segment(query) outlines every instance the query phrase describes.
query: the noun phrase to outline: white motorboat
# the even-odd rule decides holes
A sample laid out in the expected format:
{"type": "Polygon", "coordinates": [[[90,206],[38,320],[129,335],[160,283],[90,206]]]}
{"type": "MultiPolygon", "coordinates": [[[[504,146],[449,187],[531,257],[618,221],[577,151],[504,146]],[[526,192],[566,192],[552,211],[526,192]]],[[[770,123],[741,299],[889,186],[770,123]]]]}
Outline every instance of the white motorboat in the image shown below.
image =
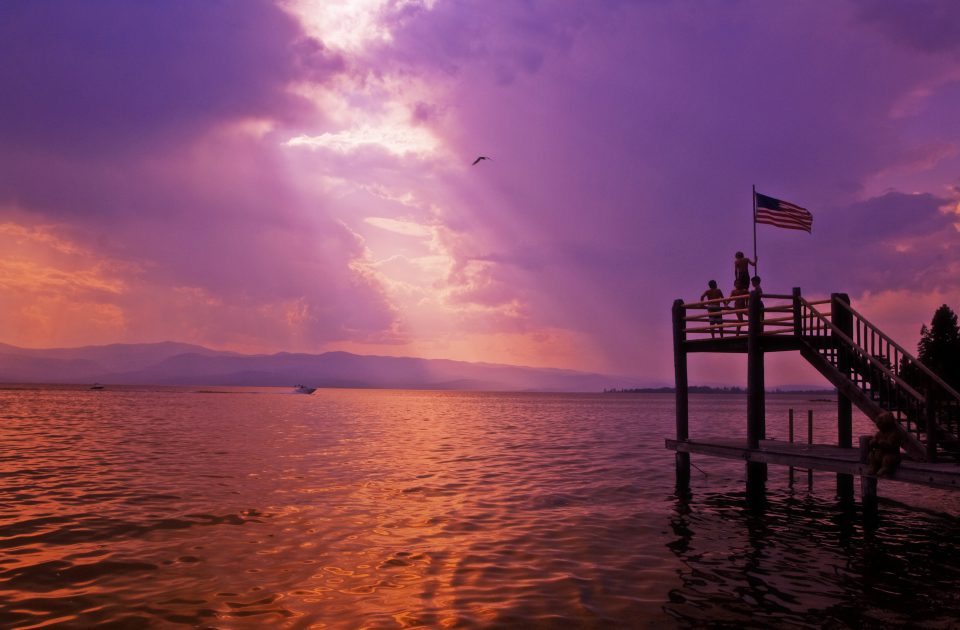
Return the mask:
{"type": "Polygon", "coordinates": [[[297,394],[306,394],[308,395],[314,393],[316,390],[316,388],[312,388],[301,385],[297,385],[294,389],[292,393],[297,394]]]}

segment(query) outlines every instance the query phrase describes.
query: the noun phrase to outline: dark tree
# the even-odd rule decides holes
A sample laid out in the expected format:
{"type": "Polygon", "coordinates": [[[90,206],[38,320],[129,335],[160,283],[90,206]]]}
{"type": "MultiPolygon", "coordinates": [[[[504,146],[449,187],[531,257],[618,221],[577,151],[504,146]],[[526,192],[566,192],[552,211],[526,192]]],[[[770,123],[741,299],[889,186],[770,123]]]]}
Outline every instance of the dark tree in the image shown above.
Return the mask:
{"type": "Polygon", "coordinates": [[[925,325],[921,327],[921,336],[918,346],[918,359],[955,389],[960,389],[960,331],[957,314],[945,304],[938,308],[933,317],[929,328],[925,325]]]}

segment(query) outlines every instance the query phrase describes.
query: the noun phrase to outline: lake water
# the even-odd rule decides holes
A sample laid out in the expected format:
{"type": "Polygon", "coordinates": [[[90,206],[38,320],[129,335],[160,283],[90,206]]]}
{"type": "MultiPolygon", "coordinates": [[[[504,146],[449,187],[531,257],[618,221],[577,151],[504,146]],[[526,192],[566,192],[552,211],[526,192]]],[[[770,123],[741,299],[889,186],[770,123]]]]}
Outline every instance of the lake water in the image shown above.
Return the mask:
{"type": "MultiPolygon", "coordinates": [[[[0,628],[68,627],[355,628],[673,628],[827,628],[956,627],[960,614],[960,494],[881,481],[880,525],[865,531],[858,511],[837,503],[834,475],[816,474],[809,489],[806,471],[797,471],[791,487],[786,468],[771,466],[765,503],[745,500],[743,463],[694,455],[690,495],[675,492],[674,455],[663,446],[674,432],[672,395],[487,394],[399,391],[324,390],[302,397],[278,389],[182,388],[87,390],[67,387],[0,390],[0,628]]],[[[786,438],[787,409],[797,409],[798,434],[806,435],[806,409],[813,409],[817,441],[835,442],[835,404],[811,395],[768,395],[768,437],[786,438]]],[[[691,399],[691,436],[744,435],[746,402],[743,396],[703,395],[691,399]]],[[[855,435],[873,432],[863,417],[856,416],[855,435]]]]}

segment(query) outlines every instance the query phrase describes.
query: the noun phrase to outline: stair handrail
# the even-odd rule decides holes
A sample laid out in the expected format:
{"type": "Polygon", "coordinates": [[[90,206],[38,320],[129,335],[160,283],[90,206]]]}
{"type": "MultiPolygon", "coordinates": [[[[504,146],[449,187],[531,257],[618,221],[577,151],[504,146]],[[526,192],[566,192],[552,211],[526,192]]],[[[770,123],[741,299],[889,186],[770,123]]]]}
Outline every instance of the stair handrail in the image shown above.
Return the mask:
{"type": "Polygon", "coordinates": [[[863,322],[872,330],[900,352],[913,364],[917,366],[920,370],[948,393],[956,399],[960,401],[960,394],[925,365],[898,344],[871,322],[849,304],[841,300],[837,301],[863,322]]]}
{"type": "Polygon", "coordinates": [[[892,379],[896,384],[918,400],[925,401],[925,397],[918,392],[904,380],[871,355],[863,348],[816,309],[803,297],[799,295],[799,300],[802,305],[806,306],[808,310],[823,322],[832,332],[837,337],[860,352],[871,364],[877,368],[884,374],[892,379]]]}

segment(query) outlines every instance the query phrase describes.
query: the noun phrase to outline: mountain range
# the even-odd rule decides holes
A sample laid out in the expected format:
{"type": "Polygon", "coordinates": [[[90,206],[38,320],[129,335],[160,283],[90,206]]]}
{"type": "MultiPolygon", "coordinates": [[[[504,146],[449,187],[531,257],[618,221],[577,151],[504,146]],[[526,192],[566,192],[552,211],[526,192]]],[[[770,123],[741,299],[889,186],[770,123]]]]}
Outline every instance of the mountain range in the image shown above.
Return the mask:
{"type": "Polygon", "coordinates": [[[209,349],[201,346],[172,342],[146,344],[117,344],[74,348],[32,349],[0,344],[0,383],[92,383],[144,385],[292,386],[300,383],[315,387],[427,389],[506,391],[601,391],[605,389],[657,385],[653,383],[640,383],[635,379],[561,369],[527,367],[436,359],[360,355],[344,352],[309,354],[284,352],[267,355],[250,355],[209,349]]]}

